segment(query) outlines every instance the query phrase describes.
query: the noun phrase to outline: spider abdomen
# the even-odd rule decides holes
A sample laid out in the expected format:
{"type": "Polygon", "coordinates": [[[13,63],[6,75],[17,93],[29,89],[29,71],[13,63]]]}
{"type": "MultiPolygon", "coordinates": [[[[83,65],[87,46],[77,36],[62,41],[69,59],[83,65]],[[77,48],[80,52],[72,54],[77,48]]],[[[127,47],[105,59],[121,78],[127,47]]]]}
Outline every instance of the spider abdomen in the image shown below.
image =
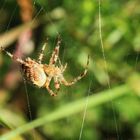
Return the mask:
{"type": "Polygon", "coordinates": [[[41,68],[41,64],[39,64],[36,62],[32,60],[28,61],[30,60],[26,61],[27,62],[29,63],[26,63],[30,65],[28,66],[23,65],[22,67],[24,74],[25,75],[27,80],[31,83],[39,87],[43,87],[45,85],[47,77],[42,67],[41,68]]]}

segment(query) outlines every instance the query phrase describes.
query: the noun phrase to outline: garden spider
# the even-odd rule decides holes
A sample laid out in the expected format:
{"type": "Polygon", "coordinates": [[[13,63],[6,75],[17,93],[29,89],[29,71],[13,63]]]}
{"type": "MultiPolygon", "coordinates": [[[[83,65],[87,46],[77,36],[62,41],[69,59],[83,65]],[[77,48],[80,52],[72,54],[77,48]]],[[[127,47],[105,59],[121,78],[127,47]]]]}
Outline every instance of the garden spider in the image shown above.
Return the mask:
{"type": "Polygon", "coordinates": [[[55,48],[53,52],[49,61],[49,64],[42,64],[43,54],[44,51],[46,46],[47,46],[47,42],[44,44],[41,50],[39,55],[38,60],[34,60],[29,57],[28,57],[24,60],[21,59],[6,51],[5,51],[3,47],[1,47],[1,50],[5,52],[9,57],[13,59],[17,62],[21,64],[21,67],[25,76],[27,80],[28,81],[40,88],[43,87],[45,87],[48,91],[51,96],[56,96],[57,94],[53,92],[50,88],[50,83],[53,78],[54,82],[54,88],[55,86],[56,90],[59,90],[60,86],[60,84],[62,84],[66,86],[70,86],[74,84],[82,78],[87,74],[87,67],[89,63],[89,55],[88,57],[87,64],[85,69],[83,73],[79,74],[81,75],[79,76],[71,81],[72,82],[67,82],[64,77],[63,74],[67,66],[67,64],[63,65],[65,66],[62,65],[60,60],[58,56],[59,52],[59,49],[61,41],[59,37],[58,38],[57,43],[55,48]],[[59,61],[60,67],[56,65],[57,60],[59,61]]]}

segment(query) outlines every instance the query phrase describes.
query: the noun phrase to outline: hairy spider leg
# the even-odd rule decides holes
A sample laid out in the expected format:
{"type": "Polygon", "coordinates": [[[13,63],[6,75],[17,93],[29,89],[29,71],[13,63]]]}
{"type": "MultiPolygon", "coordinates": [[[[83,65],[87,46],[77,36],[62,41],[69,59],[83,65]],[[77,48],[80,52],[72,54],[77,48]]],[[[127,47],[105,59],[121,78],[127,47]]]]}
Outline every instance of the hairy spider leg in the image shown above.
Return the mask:
{"type": "Polygon", "coordinates": [[[89,63],[89,55],[88,58],[87,62],[86,67],[83,73],[82,73],[76,78],[75,78],[71,81],[70,82],[66,81],[64,77],[62,75],[60,78],[61,83],[65,85],[66,86],[70,86],[74,84],[81,79],[87,74],[87,71],[89,63]]]}
{"type": "Polygon", "coordinates": [[[0,47],[0,51],[1,50],[6,53],[9,57],[18,62],[21,64],[27,65],[22,59],[18,58],[10,53],[11,52],[7,52],[3,47],[0,47]]]}
{"type": "Polygon", "coordinates": [[[58,60],[60,67],[60,68],[62,72],[62,73],[66,70],[67,66],[67,63],[63,66],[59,57],[58,56],[58,60]]]}
{"type": "Polygon", "coordinates": [[[47,89],[49,94],[52,96],[56,96],[56,94],[50,89],[49,84],[50,86],[50,82],[52,78],[52,77],[47,77],[47,79],[45,85],[46,89],[47,89]]]}
{"type": "Polygon", "coordinates": [[[45,49],[48,44],[48,37],[47,39],[43,46],[42,47],[41,51],[40,51],[38,59],[38,63],[40,63],[40,65],[43,59],[44,53],[44,51],[45,49]]]}
{"type": "Polygon", "coordinates": [[[66,70],[67,66],[67,62],[64,66],[62,64],[62,69],[61,67],[62,73],[66,70]]]}
{"type": "Polygon", "coordinates": [[[56,90],[59,91],[60,87],[60,84],[58,78],[55,78],[54,76],[54,82],[55,86],[54,84],[56,90]]]}
{"type": "Polygon", "coordinates": [[[57,43],[55,48],[50,59],[49,65],[51,65],[55,64],[58,58],[59,53],[60,43],[61,43],[60,36],[58,36],[57,43]]]}

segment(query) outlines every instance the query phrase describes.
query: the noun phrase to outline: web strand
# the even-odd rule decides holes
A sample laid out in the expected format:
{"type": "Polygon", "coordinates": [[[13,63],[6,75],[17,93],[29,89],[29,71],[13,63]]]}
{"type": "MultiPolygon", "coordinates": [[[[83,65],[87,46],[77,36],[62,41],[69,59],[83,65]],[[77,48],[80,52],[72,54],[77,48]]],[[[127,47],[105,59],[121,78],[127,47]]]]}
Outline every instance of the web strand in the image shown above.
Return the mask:
{"type": "MultiPolygon", "coordinates": [[[[99,0],[99,4],[98,2],[99,6],[99,12],[98,10],[99,16],[98,14],[99,20],[98,18],[99,22],[99,34],[101,46],[102,53],[104,61],[106,74],[107,74],[107,84],[109,89],[111,89],[111,86],[108,72],[107,61],[106,60],[104,48],[102,36],[102,26],[101,28],[102,24],[101,11],[101,0],[99,0]]],[[[115,125],[117,135],[117,139],[119,140],[119,134],[117,122],[116,115],[113,102],[111,99],[111,105],[113,113],[113,114],[115,125]]]]}
{"type": "MultiPolygon", "coordinates": [[[[30,102],[29,95],[27,87],[26,80],[23,75],[22,71],[21,70],[22,76],[22,78],[24,83],[25,93],[26,93],[27,105],[29,116],[29,120],[32,121],[33,120],[32,115],[31,107],[30,102]]],[[[35,133],[33,129],[33,139],[35,140],[35,133]]]]}
{"type": "Polygon", "coordinates": [[[41,7],[35,16],[32,20],[32,24],[33,24],[35,20],[39,15],[43,9],[43,7],[41,7]]]}
{"type": "Polygon", "coordinates": [[[89,100],[90,91],[91,83],[93,82],[90,82],[88,92],[88,94],[86,98],[85,109],[84,110],[82,122],[81,128],[79,136],[79,140],[81,140],[83,132],[84,125],[86,117],[88,104],[89,100]]]}
{"type": "MultiPolygon", "coordinates": [[[[24,84],[26,96],[27,102],[27,104],[29,116],[30,121],[32,121],[33,120],[31,108],[29,95],[27,87],[26,80],[24,77],[23,72],[21,71],[24,84]]],[[[43,9],[43,7],[41,7],[35,16],[32,21],[32,25],[35,20],[39,15],[43,9]]],[[[33,129],[33,139],[35,140],[35,133],[33,129]]]]}
{"type": "Polygon", "coordinates": [[[8,31],[10,25],[13,19],[17,9],[17,4],[12,12],[10,19],[6,28],[6,31],[8,31]]]}
{"type": "Polygon", "coordinates": [[[23,77],[24,84],[26,96],[27,100],[27,105],[29,114],[29,118],[32,122],[32,116],[30,103],[28,89],[27,91],[27,86],[25,78],[23,77]]]}

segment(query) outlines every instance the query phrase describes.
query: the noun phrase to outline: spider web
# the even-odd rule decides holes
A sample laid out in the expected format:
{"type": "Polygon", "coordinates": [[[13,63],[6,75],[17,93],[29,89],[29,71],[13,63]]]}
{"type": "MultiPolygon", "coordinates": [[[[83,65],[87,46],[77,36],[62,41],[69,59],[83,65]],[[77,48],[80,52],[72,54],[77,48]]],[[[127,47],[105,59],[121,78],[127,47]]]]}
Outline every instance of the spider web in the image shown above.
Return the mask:
{"type": "MultiPolygon", "coordinates": [[[[101,45],[100,43],[102,54],[102,56],[104,60],[105,70],[107,77],[106,81],[109,89],[111,89],[111,85],[109,76],[108,71],[108,67],[106,58],[106,54],[105,54],[103,41],[102,36],[102,20],[101,7],[102,3],[101,2],[103,1],[99,0],[98,1],[98,5],[99,9],[98,13],[100,14],[98,16],[99,20],[98,18],[99,24],[98,22],[99,30],[99,37],[100,41],[101,45]]],[[[87,95],[86,99],[85,106],[83,109],[83,116],[81,118],[81,129],[79,131],[79,140],[81,140],[83,135],[84,130],[84,126],[86,122],[85,120],[86,120],[87,111],[88,105],[88,101],[90,97],[90,92],[92,84],[92,78],[90,78],[89,83],[88,92],[87,90],[87,95]]],[[[29,98],[30,92],[27,87],[26,82],[27,81],[23,80],[24,81],[25,89],[27,100],[28,109],[29,113],[30,121],[32,121],[32,112],[30,102],[32,102],[33,101],[29,98]]],[[[114,104],[112,100],[110,103],[110,105],[112,109],[112,114],[114,119],[114,123],[116,131],[117,138],[118,140],[120,139],[120,135],[119,133],[117,121],[116,114],[114,107],[114,104]]],[[[11,22],[14,18],[15,13],[17,8],[17,6],[16,6],[13,11],[9,20],[9,22],[6,28],[6,30],[8,30],[11,22]]],[[[48,17],[50,23],[54,25],[56,33],[59,34],[60,34],[55,24],[51,19],[48,14],[45,15],[48,17]]],[[[47,13],[47,11],[43,8],[44,7],[40,5],[40,8],[34,18],[33,21],[39,16],[40,12],[44,10],[47,13]]],[[[137,65],[139,57],[139,53],[136,57],[135,66],[137,65]]],[[[1,8],[6,4],[6,0],[3,3],[2,7],[1,8]]],[[[64,60],[65,51],[63,54],[63,58],[64,60]]],[[[34,0],[34,6],[36,3],[36,1],[34,0]]],[[[44,98],[48,98],[47,95],[45,95],[46,97],[44,98]]],[[[107,136],[107,139],[109,139],[109,136],[107,136]]],[[[34,139],[36,138],[33,135],[34,139]]],[[[63,40],[64,42],[65,44],[65,40],[63,40]]],[[[23,78],[24,80],[24,77],[23,78]]]]}
{"type": "MultiPolygon", "coordinates": [[[[104,50],[103,42],[102,38],[102,34],[101,25],[102,25],[101,20],[101,1],[99,0],[99,36],[101,43],[101,48],[104,61],[105,66],[105,70],[108,76],[107,81],[109,90],[111,87],[109,79],[108,71],[107,67],[107,63],[104,50]]],[[[85,105],[84,111],[83,112],[83,116],[81,120],[82,121],[81,126],[80,132],[79,135],[79,140],[83,139],[82,138],[82,135],[84,130],[84,126],[86,118],[87,110],[88,102],[90,94],[91,85],[92,81],[92,79],[90,79],[87,95],[85,105]]],[[[27,100],[27,104],[29,115],[30,121],[32,121],[32,112],[30,102],[31,102],[30,97],[29,98],[30,92],[28,90],[26,82],[23,75],[23,79],[25,87],[26,96],[27,100]]],[[[40,5],[40,8],[33,19],[32,23],[33,22],[35,21],[33,20],[36,20],[41,12],[41,11],[45,11],[47,13],[46,15],[48,18],[50,23],[55,27],[55,31],[57,34],[58,35],[60,34],[57,29],[55,23],[52,21],[47,12],[43,7],[43,6],[40,5]]],[[[113,105],[113,102],[111,102],[113,114],[114,116],[114,121],[116,126],[116,130],[118,138],[119,139],[118,129],[117,127],[115,113],[113,105]]],[[[9,27],[12,20],[13,20],[15,12],[16,12],[17,6],[16,6],[13,11],[11,15],[11,17],[7,26],[7,30],[6,28],[7,31],[9,27]]],[[[36,5],[36,1],[34,0],[33,4],[36,5]]],[[[35,137],[33,133],[33,137],[35,140],[35,137]]],[[[5,2],[3,5],[4,6],[5,2]]],[[[64,52],[63,55],[64,57],[64,52]]],[[[55,43],[54,44],[55,46],[55,43]]]]}
{"type": "MultiPolygon", "coordinates": [[[[99,0],[99,33],[101,44],[101,48],[103,56],[105,66],[105,70],[107,75],[107,80],[108,88],[111,89],[110,78],[109,79],[108,68],[107,63],[105,55],[104,47],[102,37],[102,30],[101,25],[102,27],[101,14],[101,0],[99,0]]],[[[113,102],[111,99],[111,105],[114,119],[115,127],[116,127],[117,139],[119,140],[119,139],[118,125],[117,124],[115,111],[113,102]]]]}
{"type": "MultiPolygon", "coordinates": [[[[99,35],[101,46],[102,54],[104,61],[105,69],[107,77],[106,81],[109,89],[111,89],[111,85],[110,83],[108,71],[107,62],[105,54],[103,42],[102,35],[102,25],[101,10],[101,0],[98,0],[98,5],[99,9],[98,14],[99,12],[98,18],[99,26],[98,24],[99,30],[99,35]]],[[[86,115],[88,103],[89,95],[91,84],[91,82],[89,88],[87,98],[85,105],[85,108],[83,116],[83,119],[80,132],[79,139],[80,140],[82,139],[82,135],[84,127],[85,119],[86,119],[86,115]]],[[[114,119],[114,122],[116,127],[117,139],[119,140],[118,126],[116,120],[116,116],[114,108],[113,101],[111,101],[112,110],[114,119]]],[[[109,136],[106,138],[109,139],[109,136]]]]}
{"type": "MultiPolygon", "coordinates": [[[[29,121],[32,121],[33,119],[31,107],[31,106],[30,102],[33,100],[30,100],[30,92],[28,90],[27,83],[25,82],[27,82],[25,78],[24,77],[23,73],[20,67],[18,67],[20,72],[21,72],[22,77],[24,85],[25,91],[27,102],[27,106],[28,110],[27,108],[29,115],[29,121]]],[[[11,13],[11,15],[9,19],[9,21],[5,28],[5,32],[8,31],[12,21],[14,20],[15,15],[17,11],[18,6],[17,3],[11,13]]],[[[43,9],[43,7],[41,7],[37,12],[35,16],[32,21],[32,25],[33,23],[38,17],[43,9]]],[[[8,1],[6,0],[4,0],[2,3],[1,7],[0,8],[0,13],[1,11],[1,10],[5,8],[8,1]]],[[[37,139],[35,137],[35,132],[33,129],[32,134],[33,139],[37,139]]],[[[35,1],[34,4],[35,6],[35,1]]]]}

